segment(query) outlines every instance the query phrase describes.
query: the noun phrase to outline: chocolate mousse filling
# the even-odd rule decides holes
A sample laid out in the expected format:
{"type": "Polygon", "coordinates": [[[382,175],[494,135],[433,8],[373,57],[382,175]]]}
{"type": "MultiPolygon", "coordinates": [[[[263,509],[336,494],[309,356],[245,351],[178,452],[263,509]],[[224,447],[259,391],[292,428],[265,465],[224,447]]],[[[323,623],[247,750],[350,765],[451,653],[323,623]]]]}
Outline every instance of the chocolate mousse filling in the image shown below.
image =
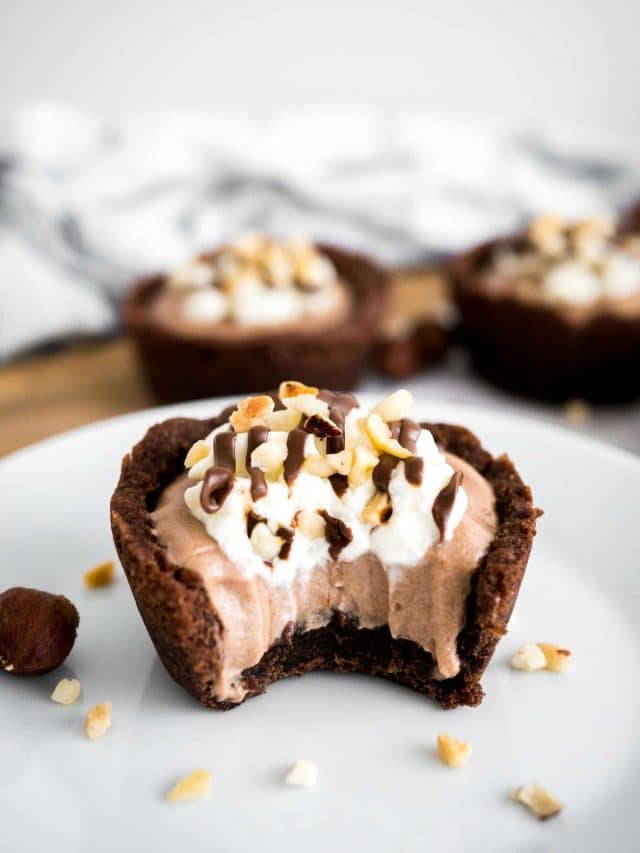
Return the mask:
{"type": "MultiPolygon", "coordinates": [[[[351,533],[346,525],[326,519],[331,561],[298,574],[287,584],[270,584],[263,576],[245,576],[184,506],[183,458],[190,446],[226,420],[229,412],[211,421],[176,419],[154,427],[124,460],[120,481],[112,500],[112,526],[116,544],[139,609],[157,650],[171,675],[204,704],[225,710],[264,690],[273,680],[319,668],[377,674],[409,686],[439,701],[445,707],[479,704],[483,695],[479,680],[508,622],[531,548],[537,514],[530,492],[507,457],[492,458],[466,429],[446,425],[426,424],[454,469],[463,474],[469,505],[451,538],[431,546],[416,566],[385,565],[370,552],[348,562],[339,556],[351,533]]],[[[280,558],[285,560],[293,537],[277,531],[283,541],[280,558]]],[[[438,498],[445,525],[449,498],[438,498]]]]}

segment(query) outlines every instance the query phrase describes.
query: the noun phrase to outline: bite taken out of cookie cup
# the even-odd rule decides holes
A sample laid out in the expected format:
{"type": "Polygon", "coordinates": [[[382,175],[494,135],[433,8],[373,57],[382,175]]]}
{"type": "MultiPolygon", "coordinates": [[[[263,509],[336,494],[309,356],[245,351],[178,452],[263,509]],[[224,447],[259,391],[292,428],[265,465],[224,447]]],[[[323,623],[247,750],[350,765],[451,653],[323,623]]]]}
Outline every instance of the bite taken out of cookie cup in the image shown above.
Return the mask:
{"type": "MultiPolygon", "coordinates": [[[[319,669],[378,675],[414,689],[440,703],[445,708],[478,705],[484,696],[480,681],[501,637],[505,634],[527,564],[539,515],[529,491],[508,456],[492,457],[473,434],[463,427],[441,424],[424,424],[443,453],[450,454],[475,470],[491,488],[494,497],[496,526],[488,547],[472,573],[463,626],[456,640],[460,667],[455,677],[441,678],[432,655],[416,642],[392,635],[387,624],[361,628],[356,614],[338,611],[325,614],[324,624],[308,630],[291,621],[256,663],[240,673],[241,700],[233,701],[216,695],[215,687],[223,662],[223,640],[226,629],[215,601],[200,573],[176,563],[158,538],[152,515],[163,492],[184,473],[185,456],[191,447],[225,422],[233,408],[210,420],[176,418],[154,426],[124,459],[120,479],[111,501],[111,519],[114,541],[140,613],[158,653],[171,677],[203,704],[215,709],[231,709],[250,697],[264,692],[273,681],[319,669]]],[[[384,571],[375,576],[384,585],[384,571]]]]}

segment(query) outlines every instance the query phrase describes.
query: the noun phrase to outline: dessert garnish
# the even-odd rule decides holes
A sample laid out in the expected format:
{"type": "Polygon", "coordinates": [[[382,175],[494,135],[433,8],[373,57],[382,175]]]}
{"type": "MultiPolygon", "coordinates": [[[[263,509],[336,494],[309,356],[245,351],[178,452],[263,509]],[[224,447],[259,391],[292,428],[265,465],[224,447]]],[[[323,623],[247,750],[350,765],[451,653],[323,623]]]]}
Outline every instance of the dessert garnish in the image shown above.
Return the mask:
{"type": "Polygon", "coordinates": [[[115,579],[115,564],[111,561],[105,561],[86,571],[83,576],[84,581],[86,586],[90,588],[97,588],[111,585],[115,579]]]}
{"type": "Polygon", "coordinates": [[[72,705],[78,700],[81,690],[80,680],[63,678],[59,681],[50,697],[55,703],[65,705],[72,705]]]}
{"type": "Polygon", "coordinates": [[[210,772],[202,769],[198,769],[186,776],[179,779],[177,783],[166,793],[165,798],[168,802],[175,803],[193,801],[200,799],[210,792],[213,780],[210,772]]]}
{"type": "Polygon", "coordinates": [[[516,652],[511,661],[512,668],[526,672],[533,672],[547,669],[554,672],[564,673],[569,671],[572,658],[572,654],[569,650],[550,643],[526,643],[516,652]]]}
{"type": "Polygon", "coordinates": [[[180,294],[179,309],[184,320],[194,324],[209,324],[227,321],[246,326],[277,324],[296,321],[340,308],[344,300],[344,292],[336,269],[330,259],[310,242],[299,240],[276,240],[261,234],[247,234],[239,237],[215,253],[199,256],[167,277],[168,291],[180,294]]]}
{"type": "MultiPolygon", "coordinates": [[[[277,400],[268,396],[248,397],[205,439],[195,443],[186,457],[189,479],[196,483],[185,491],[186,505],[223,549],[232,526],[251,548],[252,564],[257,556],[274,571],[287,560],[300,561],[305,544],[296,545],[298,539],[306,539],[305,528],[300,526],[299,512],[314,513],[320,518],[316,528],[323,530],[330,559],[350,559],[367,549],[375,551],[379,539],[385,552],[385,524],[392,532],[394,503],[399,501],[419,512],[428,490],[431,517],[426,537],[445,542],[467,506],[460,472],[452,470],[437,449],[430,434],[407,416],[413,400],[407,390],[397,391],[369,411],[361,408],[354,394],[323,391],[291,380],[280,384],[277,400]]],[[[398,541],[394,562],[410,561],[398,541]]],[[[250,554],[237,540],[229,547],[250,554]]]]}
{"type": "Polygon", "coordinates": [[[60,666],[68,656],[75,642],[79,620],[78,612],[74,605],[64,596],[24,587],[13,587],[0,595],[0,668],[7,672],[15,674],[40,674],[48,672],[60,666]]]}
{"type": "Polygon", "coordinates": [[[437,736],[437,755],[441,762],[453,768],[460,768],[466,765],[471,757],[472,753],[472,746],[468,743],[454,738],[448,734],[444,733],[437,736]]]}
{"type": "Polygon", "coordinates": [[[540,217],[531,224],[521,244],[517,245],[500,246],[494,251],[489,274],[498,276],[492,283],[498,285],[500,279],[510,282],[523,296],[537,292],[543,298],[552,301],[561,301],[575,305],[584,305],[604,299],[622,299],[640,295],[640,238],[636,235],[622,234],[617,231],[614,219],[602,216],[572,223],[566,222],[554,215],[548,214],[540,217]]]}
{"type": "Polygon", "coordinates": [[[512,800],[520,803],[530,810],[538,819],[545,820],[555,816],[562,810],[563,804],[539,784],[534,782],[518,788],[512,793],[512,800]]]}
{"type": "Polygon", "coordinates": [[[287,785],[306,788],[311,788],[316,784],[318,776],[318,768],[316,764],[306,759],[297,759],[294,763],[286,775],[284,780],[287,785]]]}
{"type": "Polygon", "coordinates": [[[89,710],[86,716],[85,723],[85,730],[87,737],[91,740],[97,740],[103,737],[111,727],[112,721],[112,704],[109,702],[104,702],[96,705],[89,710]]]}

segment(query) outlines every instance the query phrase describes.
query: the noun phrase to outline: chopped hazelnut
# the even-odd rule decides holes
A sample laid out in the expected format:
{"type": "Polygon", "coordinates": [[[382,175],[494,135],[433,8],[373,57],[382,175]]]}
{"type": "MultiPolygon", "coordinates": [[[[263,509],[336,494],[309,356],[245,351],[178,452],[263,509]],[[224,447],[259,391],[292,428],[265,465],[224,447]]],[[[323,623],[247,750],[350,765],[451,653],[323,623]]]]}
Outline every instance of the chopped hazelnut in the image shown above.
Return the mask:
{"type": "Polygon", "coordinates": [[[113,561],[107,561],[97,565],[83,574],[85,585],[90,588],[95,588],[107,586],[113,583],[115,579],[115,565],[113,561]]]}
{"type": "Polygon", "coordinates": [[[349,479],[349,483],[353,488],[364,484],[371,476],[373,470],[379,461],[379,457],[374,451],[357,444],[353,451],[353,456],[352,465],[348,475],[349,479]]]}
{"type": "Polygon", "coordinates": [[[286,443],[269,440],[259,445],[253,451],[251,455],[251,465],[258,468],[264,472],[271,473],[279,471],[287,455],[287,448],[286,443]]]}
{"type": "Polygon", "coordinates": [[[388,496],[386,492],[377,491],[364,508],[362,514],[362,520],[373,527],[377,527],[389,518],[391,514],[391,504],[388,496]]]}
{"type": "Polygon", "coordinates": [[[563,809],[563,804],[552,796],[550,793],[537,783],[534,782],[516,789],[512,795],[512,799],[524,805],[540,820],[545,820],[558,814],[563,809]]]}
{"type": "Polygon", "coordinates": [[[211,773],[205,770],[199,769],[182,778],[169,790],[165,796],[166,801],[174,803],[192,801],[199,799],[206,795],[210,790],[212,785],[212,777],[211,773]]]}
{"type": "Polygon", "coordinates": [[[372,411],[380,416],[383,421],[387,423],[404,419],[410,410],[413,401],[411,393],[405,389],[400,389],[390,395],[374,407],[372,411]]]}
{"type": "Polygon", "coordinates": [[[274,402],[271,397],[264,395],[244,399],[238,406],[237,410],[230,415],[229,420],[236,432],[247,432],[252,426],[259,425],[264,425],[266,416],[272,413],[274,409],[274,402]]]}
{"type": "Polygon", "coordinates": [[[379,414],[372,412],[368,417],[366,423],[366,431],[369,438],[374,447],[378,450],[389,454],[401,459],[406,459],[412,455],[410,451],[402,446],[396,439],[392,438],[388,427],[379,414]]]}
{"type": "Polygon", "coordinates": [[[56,686],[50,698],[58,704],[67,705],[71,705],[75,703],[80,696],[81,688],[79,680],[75,679],[61,679],[56,686]]]}
{"type": "Polygon", "coordinates": [[[260,522],[254,526],[250,539],[254,551],[264,562],[269,562],[277,557],[283,544],[284,540],[270,531],[266,523],[260,522]]]}
{"type": "Polygon", "coordinates": [[[437,750],[438,758],[445,764],[454,768],[460,768],[467,764],[472,754],[472,748],[470,744],[456,739],[447,734],[439,734],[437,740],[437,750]]]}
{"type": "Polygon", "coordinates": [[[286,405],[286,400],[301,396],[311,396],[315,397],[319,393],[319,389],[311,386],[307,386],[300,382],[293,380],[289,380],[281,383],[279,387],[278,395],[282,401],[286,405]]]}
{"type": "Polygon", "coordinates": [[[188,452],[185,461],[185,467],[189,468],[198,462],[206,458],[210,453],[210,446],[203,440],[197,440],[192,446],[188,452]]]}
{"type": "Polygon", "coordinates": [[[518,650],[511,660],[511,665],[514,669],[526,672],[530,672],[542,670],[546,668],[547,664],[545,656],[542,650],[539,646],[533,643],[527,643],[518,650]]]}
{"type": "Polygon", "coordinates": [[[538,648],[543,652],[546,662],[546,668],[551,671],[559,673],[564,673],[570,670],[572,657],[572,653],[567,649],[556,646],[558,645],[547,643],[537,643],[538,648]]]}
{"type": "Polygon", "coordinates": [[[554,257],[562,255],[566,248],[567,243],[564,231],[565,227],[563,221],[553,214],[545,214],[534,220],[530,225],[528,230],[528,234],[531,241],[538,250],[544,254],[554,257]]]}
{"type": "Polygon", "coordinates": [[[298,427],[301,419],[301,413],[294,410],[287,409],[275,411],[265,417],[265,423],[268,428],[273,431],[277,431],[288,432],[298,427]]]}
{"type": "Polygon", "coordinates": [[[320,477],[327,478],[337,473],[334,465],[328,456],[314,454],[305,458],[303,465],[303,469],[308,473],[320,477]]]}
{"type": "Polygon", "coordinates": [[[291,786],[310,788],[314,786],[318,777],[318,767],[313,762],[303,759],[298,759],[292,766],[285,777],[285,783],[291,786]]]}
{"type": "Polygon", "coordinates": [[[327,455],[327,458],[334,467],[336,473],[343,475],[348,475],[350,471],[353,460],[353,451],[345,449],[339,452],[327,455]]]}
{"type": "Polygon", "coordinates": [[[316,512],[305,510],[301,510],[296,515],[295,523],[299,531],[305,536],[310,539],[315,539],[323,537],[325,532],[325,520],[316,512]]]}
{"type": "Polygon", "coordinates": [[[97,705],[90,709],[86,716],[85,727],[86,733],[89,739],[96,740],[104,736],[111,726],[111,716],[112,706],[110,702],[106,702],[97,705]]]}

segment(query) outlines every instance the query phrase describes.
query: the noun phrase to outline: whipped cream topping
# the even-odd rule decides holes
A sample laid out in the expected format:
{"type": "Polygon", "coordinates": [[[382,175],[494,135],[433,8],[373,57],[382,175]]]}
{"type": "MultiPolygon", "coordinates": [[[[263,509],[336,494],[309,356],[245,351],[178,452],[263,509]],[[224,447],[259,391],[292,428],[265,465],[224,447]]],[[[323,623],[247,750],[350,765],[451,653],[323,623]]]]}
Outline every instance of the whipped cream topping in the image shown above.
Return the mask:
{"type": "Polygon", "coordinates": [[[308,317],[315,317],[330,313],[339,308],[344,300],[343,287],[332,261],[307,241],[276,241],[259,234],[245,234],[213,254],[200,256],[177,270],[167,278],[168,291],[180,295],[179,310],[183,319],[194,325],[207,325],[229,321],[242,326],[267,326],[292,322],[308,317]]]}
{"type": "Polygon", "coordinates": [[[623,300],[640,295],[640,237],[618,234],[615,221],[609,218],[601,217],[574,223],[566,223],[551,215],[545,215],[530,224],[524,244],[499,249],[493,258],[488,274],[495,284],[494,276],[510,281],[521,293],[532,292],[552,302],[562,302],[575,306],[588,306],[602,300],[623,300]]]}
{"type": "Polygon", "coordinates": [[[450,540],[468,505],[466,491],[434,441],[432,434],[406,418],[412,400],[408,392],[399,391],[370,411],[360,406],[352,395],[334,395],[291,382],[282,384],[279,395],[285,408],[277,412],[270,397],[254,397],[244,401],[226,422],[193,447],[187,457],[188,477],[195,482],[184,494],[186,506],[228,558],[249,575],[260,575],[274,584],[290,584],[295,576],[338,557],[349,562],[370,553],[387,565],[416,565],[436,542],[450,540]]]}

